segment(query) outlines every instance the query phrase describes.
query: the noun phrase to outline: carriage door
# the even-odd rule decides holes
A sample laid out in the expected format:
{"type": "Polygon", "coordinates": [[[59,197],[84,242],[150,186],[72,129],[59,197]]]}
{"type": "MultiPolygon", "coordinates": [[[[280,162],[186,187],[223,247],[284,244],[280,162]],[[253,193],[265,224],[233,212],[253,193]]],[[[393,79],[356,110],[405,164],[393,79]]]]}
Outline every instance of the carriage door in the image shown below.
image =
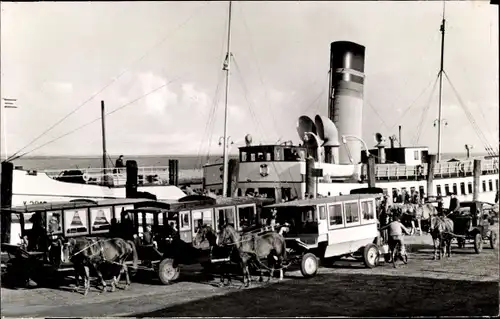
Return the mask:
{"type": "Polygon", "coordinates": [[[189,210],[187,211],[180,211],[179,214],[179,229],[180,239],[189,244],[192,240],[191,225],[190,212],[189,210]]]}
{"type": "Polygon", "coordinates": [[[327,236],[328,232],[328,228],[326,212],[326,205],[319,205],[317,206],[318,216],[318,233],[319,235],[318,240],[319,242],[328,240],[327,236]]]}

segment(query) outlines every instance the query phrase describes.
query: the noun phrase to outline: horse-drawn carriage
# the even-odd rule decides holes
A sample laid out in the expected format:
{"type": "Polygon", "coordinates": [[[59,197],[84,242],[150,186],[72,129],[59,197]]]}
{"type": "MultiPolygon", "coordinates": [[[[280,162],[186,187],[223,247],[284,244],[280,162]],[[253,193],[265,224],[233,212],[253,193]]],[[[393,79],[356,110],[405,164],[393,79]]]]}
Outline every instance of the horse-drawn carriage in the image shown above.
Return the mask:
{"type": "Polygon", "coordinates": [[[97,238],[106,236],[112,226],[113,219],[120,219],[120,212],[126,209],[130,209],[139,204],[153,201],[145,199],[93,200],[74,200],[67,202],[56,202],[21,206],[3,209],[0,212],[2,219],[1,245],[2,251],[2,262],[4,266],[4,280],[15,279],[21,282],[11,284],[24,284],[28,282],[32,284],[46,280],[55,280],[59,272],[73,269],[73,264],[67,261],[63,255],[63,244],[70,238],[88,237],[97,238]]]}
{"type": "Polygon", "coordinates": [[[262,204],[271,201],[257,198],[243,198],[215,199],[208,196],[185,196],[178,201],[165,202],[146,199],[128,199],[95,201],[83,200],[22,206],[2,210],[2,221],[8,221],[9,226],[2,227],[2,251],[9,255],[6,261],[6,278],[20,278],[24,281],[37,281],[37,274],[42,280],[49,273],[54,274],[64,270],[73,270],[75,265],[69,260],[77,254],[85,255],[88,251],[90,257],[100,259],[102,254],[94,251],[97,247],[102,251],[113,248],[108,246],[108,242],[117,236],[133,243],[137,256],[129,255],[125,264],[133,263],[140,270],[151,270],[157,273],[162,283],[166,284],[178,278],[180,264],[185,264],[209,262],[209,247],[193,247],[192,240],[200,227],[204,225],[209,225],[215,228],[231,219],[238,230],[242,230],[259,222],[259,212],[262,204]],[[147,225],[152,226],[152,232],[155,237],[155,245],[143,245],[140,239],[147,225]],[[131,226],[120,233],[115,231],[120,225],[125,226],[125,218],[131,226]],[[19,270],[23,270],[23,275],[19,276],[19,270]],[[78,246],[82,241],[84,246],[78,246]]]}
{"type": "Polygon", "coordinates": [[[494,205],[489,203],[478,201],[467,201],[465,202],[461,202],[459,211],[448,215],[448,216],[454,223],[453,235],[457,240],[458,247],[461,248],[472,241],[475,252],[478,254],[482,251],[484,242],[487,241],[492,249],[496,249],[497,233],[492,226],[495,224],[494,219],[494,205]]]}
{"type": "Polygon", "coordinates": [[[268,206],[265,208],[275,210],[277,224],[286,226],[289,230],[284,233],[289,262],[296,261],[300,262],[300,269],[303,276],[310,277],[316,275],[319,265],[319,258],[325,262],[332,261],[347,257],[351,257],[364,262],[366,267],[372,268],[378,265],[380,254],[388,254],[388,246],[382,244],[379,234],[376,212],[376,198],[380,197],[380,194],[351,194],[324,198],[298,200],[268,206]]]}

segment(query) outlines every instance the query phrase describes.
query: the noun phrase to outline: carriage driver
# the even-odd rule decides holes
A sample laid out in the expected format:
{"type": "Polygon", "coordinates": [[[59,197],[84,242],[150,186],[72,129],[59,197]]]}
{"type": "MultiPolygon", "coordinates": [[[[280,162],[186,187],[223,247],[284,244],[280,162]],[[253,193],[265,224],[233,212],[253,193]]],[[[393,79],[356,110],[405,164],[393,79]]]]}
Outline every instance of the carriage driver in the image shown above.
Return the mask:
{"type": "Polygon", "coordinates": [[[392,222],[385,226],[380,228],[380,232],[381,231],[388,228],[388,242],[390,251],[394,251],[393,250],[398,242],[400,243],[400,249],[401,254],[404,254],[404,247],[403,233],[410,236],[410,232],[399,220],[399,215],[394,214],[392,222]]]}

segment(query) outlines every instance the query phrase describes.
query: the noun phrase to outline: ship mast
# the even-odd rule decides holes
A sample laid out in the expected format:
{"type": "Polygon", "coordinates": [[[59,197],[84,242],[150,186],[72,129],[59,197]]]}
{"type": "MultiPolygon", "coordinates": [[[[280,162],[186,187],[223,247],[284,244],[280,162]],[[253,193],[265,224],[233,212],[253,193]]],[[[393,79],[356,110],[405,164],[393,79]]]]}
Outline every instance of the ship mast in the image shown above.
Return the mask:
{"type": "Polygon", "coordinates": [[[232,5],[232,1],[229,1],[228,18],[227,50],[226,57],[224,62],[223,69],[226,73],[225,90],[225,96],[224,119],[224,124],[223,147],[223,181],[222,179],[223,187],[223,197],[226,197],[228,194],[228,139],[227,135],[228,125],[228,97],[230,78],[230,67],[231,53],[230,49],[231,39],[231,23],[232,5]]]}
{"type": "Polygon", "coordinates": [[[439,162],[441,157],[441,150],[442,128],[442,86],[443,82],[444,64],[444,51],[445,29],[445,0],[443,2],[443,10],[442,23],[440,28],[441,34],[441,44],[440,69],[438,74],[439,80],[439,100],[438,115],[437,126],[438,132],[437,153],[437,162],[439,162]]]}

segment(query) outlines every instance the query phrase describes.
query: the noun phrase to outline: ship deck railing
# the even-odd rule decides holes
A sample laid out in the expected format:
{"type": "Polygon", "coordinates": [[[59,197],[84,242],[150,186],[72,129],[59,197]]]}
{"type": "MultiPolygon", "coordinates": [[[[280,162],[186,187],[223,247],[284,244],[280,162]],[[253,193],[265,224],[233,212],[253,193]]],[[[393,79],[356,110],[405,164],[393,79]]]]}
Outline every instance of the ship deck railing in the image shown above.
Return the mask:
{"type": "MultiPolygon", "coordinates": [[[[426,178],[428,174],[428,164],[413,165],[399,164],[377,164],[375,171],[376,178],[380,180],[397,180],[402,179],[417,180],[426,178]]],[[[464,161],[436,163],[434,169],[434,177],[440,178],[473,176],[474,168],[474,160],[464,160],[464,161]]],[[[499,173],[499,162],[497,158],[495,159],[486,159],[481,161],[481,171],[482,175],[499,173]]],[[[365,163],[362,168],[362,175],[367,176],[367,168],[365,163]]]]}
{"type": "MultiPolygon", "coordinates": [[[[122,186],[126,185],[126,168],[77,168],[75,169],[55,169],[43,170],[48,176],[54,179],[62,181],[79,181],[83,183],[89,184],[113,186],[122,186]],[[78,169],[82,174],[63,175],[63,171],[77,171],[78,169]]],[[[168,166],[146,166],[144,167],[138,167],[138,185],[170,185],[170,174],[168,166]]],[[[184,169],[178,171],[178,180],[179,184],[196,184],[202,182],[202,172],[197,169],[184,169]]]]}

